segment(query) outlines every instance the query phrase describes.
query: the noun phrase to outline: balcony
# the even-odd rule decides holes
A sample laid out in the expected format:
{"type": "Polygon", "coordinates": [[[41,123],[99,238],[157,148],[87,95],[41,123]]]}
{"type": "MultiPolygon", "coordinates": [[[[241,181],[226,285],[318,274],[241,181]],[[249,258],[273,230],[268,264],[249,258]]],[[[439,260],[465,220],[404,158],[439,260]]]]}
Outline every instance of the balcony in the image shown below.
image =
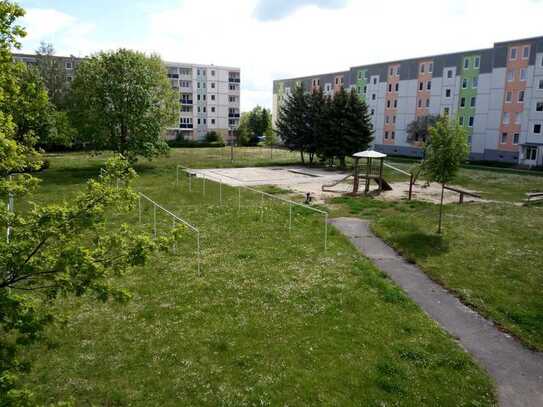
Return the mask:
{"type": "Polygon", "coordinates": [[[180,102],[182,105],[191,105],[193,104],[193,100],[191,99],[181,99],[180,102]]]}
{"type": "Polygon", "coordinates": [[[181,123],[180,126],[181,129],[193,129],[193,124],[191,123],[187,124],[181,123]]]}
{"type": "Polygon", "coordinates": [[[230,77],[229,79],[229,83],[240,83],[240,78],[234,78],[230,77]]]}
{"type": "Polygon", "coordinates": [[[238,113],[229,113],[228,117],[231,118],[239,118],[240,116],[240,114],[238,113]]]}

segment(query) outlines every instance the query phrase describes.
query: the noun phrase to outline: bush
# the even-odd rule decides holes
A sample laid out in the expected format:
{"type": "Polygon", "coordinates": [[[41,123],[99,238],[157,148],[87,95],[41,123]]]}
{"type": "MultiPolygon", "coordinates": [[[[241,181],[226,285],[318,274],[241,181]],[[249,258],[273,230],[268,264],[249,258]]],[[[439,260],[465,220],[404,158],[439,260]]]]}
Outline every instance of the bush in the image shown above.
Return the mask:
{"type": "Polygon", "coordinates": [[[222,142],[215,142],[199,141],[189,140],[177,139],[175,140],[168,140],[167,143],[169,147],[176,148],[199,148],[220,147],[224,147],[226,143],[222,142]]]}
{"type": "Polygon", "coordinates": [[[210,143],[220,143],[224,145],[224,141],[221,135],[215,131],[211,131],[206,134],[205,142],[210,143]]]}

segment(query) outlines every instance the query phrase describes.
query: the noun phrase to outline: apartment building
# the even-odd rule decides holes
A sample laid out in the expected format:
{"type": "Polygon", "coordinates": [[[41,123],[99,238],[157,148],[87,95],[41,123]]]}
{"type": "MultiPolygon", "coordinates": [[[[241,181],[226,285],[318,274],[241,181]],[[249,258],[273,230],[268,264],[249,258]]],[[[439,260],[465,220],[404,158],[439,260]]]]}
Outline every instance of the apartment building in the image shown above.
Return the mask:
{"type": "Polygon", "coordinates": [[[426,115],[449,115],[465,127],[469,135],[470,159],[478,161],[500,161],[529,166],[543,166],[543,36],[497,43],[491,48],[415,58],[376,64],[355,66],[346,71],[273,81],[273,115],[275,120],[282,102],[296,86],[301,86],[308,91],[321,88],[325,94],[332,95],[342,87],[355,90],[366,102],[371,113],[374,130],[374,149],[389,154],[412,156],[422,156],[421,143],[407,141],[406,127],[418,117],[426,115]]]}
{"type": "MultiPolygon", "coordinates": [[[[217,132],[227,141],[233,140],[235,130],[239,127],[240,109],[240,68],[170,62],[165,62],[168,76],[172,87],[179,95],[180,109],[178,122],[164,134],[166,139],[175,139],[179,137],[189,140],[203,141],[207,133],[211,131],[217,132]]],[[[67,83],[72,81],[77,67],[83,60],[82,58],[58,56],[65,70],[67,83]]],[[[37,65],[37,55],[25,54],[13,54],[16,60],[32,65],[37,65]]]]}

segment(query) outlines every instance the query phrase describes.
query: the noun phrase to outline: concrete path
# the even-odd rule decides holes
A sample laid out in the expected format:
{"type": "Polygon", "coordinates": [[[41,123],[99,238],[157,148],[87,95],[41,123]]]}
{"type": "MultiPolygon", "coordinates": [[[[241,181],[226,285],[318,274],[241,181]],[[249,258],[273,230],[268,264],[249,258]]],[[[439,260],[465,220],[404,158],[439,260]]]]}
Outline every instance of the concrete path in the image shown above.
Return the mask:
{"type": "Polygon", "coordinates": [[[336,218],[329,222],[349,238],[354,245],[380,269],[399,285],[419,306],[447,332],[458,340],[465,349],[473,355],[495,380],[497,387],[500,407],[543,407],[543,354],[529,350],[512,337],[498,330],[492,323],[461,303],[458,299],[429,278],[417,267],[407,262],[391,248],[371,232],[368,221],[355,218],[336,218]]]}

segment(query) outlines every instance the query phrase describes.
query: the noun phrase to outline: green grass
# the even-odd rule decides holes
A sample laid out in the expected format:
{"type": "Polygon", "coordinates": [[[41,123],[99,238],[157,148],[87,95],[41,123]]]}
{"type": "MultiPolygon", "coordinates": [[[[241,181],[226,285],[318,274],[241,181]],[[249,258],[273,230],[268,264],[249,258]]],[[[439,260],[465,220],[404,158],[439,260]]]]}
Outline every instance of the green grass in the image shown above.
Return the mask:
{"type": "Polygon", "coordinates": [[[448,205],[444,209],[444,235],[436,234],[439,207],[430,203],[406,202],[389,203],[371,199],[336,198],[333,202],[346,205],[350,210],[338,210],[338,214],[352,213],[373,220],[373,230],[393,246],[409,260],[418,264],[429,275],[444,286],[453,291],[466,303],[472,306],[518,337],[528,345],[539,350],[543,350],[543,297],[541,293],[543,285],[543,206],[523,207],[504,203],[448,205]]]}
{"type": "MultiPolygon", "coordinates": [[[[407,297],[364,258],[336,230],[329,230],[329,251],[323,252],[323,217],[295,208],[292,233],[288,231],[288,206],[266,198],[261,221],[260,195],[244,190],[239,213],[237,189],[225,188],[223,205],[219,205],[217,184],[208,182],[205,196],[198,180],[190,194],[183,178],[179,187],[175,187],[175,164],[185,158],[181,149],[172,158],[142,165],[136,188],[199,227],[202,232],[202,271],[197,274],[194,236],[189,232],[177,245],[177,256],[156,256],[149,265],[117,282],[131,289],[134,298],[126,305],[97,303],[89,299],[60,299],[56,305],[69,322],[49,329],[50,342],[31,351],[35,365],[27,380],[42,403],[73,397],[77,405],[190,406],[308,405],[375,406],[390,405],[421,406],[486,406],[495,404],[493,385],[484,371],[407,297]]],[[[43,184],[32,199],[51,202],[73,194],[87,178],[97,173],[100,159],[87,159],[78,154],[51,158],[51,168],[42,174],[43,184]]],[[[151,206],[144,205],[142,228],[151,231],[151,206]]],[[[171,221],[158,213],[158,232],[165,233],[171,226],[171,221]]],[[[112,228],[121,220],[138,225],[136,212],[120,219],[109,219],[112,228]]]]}

